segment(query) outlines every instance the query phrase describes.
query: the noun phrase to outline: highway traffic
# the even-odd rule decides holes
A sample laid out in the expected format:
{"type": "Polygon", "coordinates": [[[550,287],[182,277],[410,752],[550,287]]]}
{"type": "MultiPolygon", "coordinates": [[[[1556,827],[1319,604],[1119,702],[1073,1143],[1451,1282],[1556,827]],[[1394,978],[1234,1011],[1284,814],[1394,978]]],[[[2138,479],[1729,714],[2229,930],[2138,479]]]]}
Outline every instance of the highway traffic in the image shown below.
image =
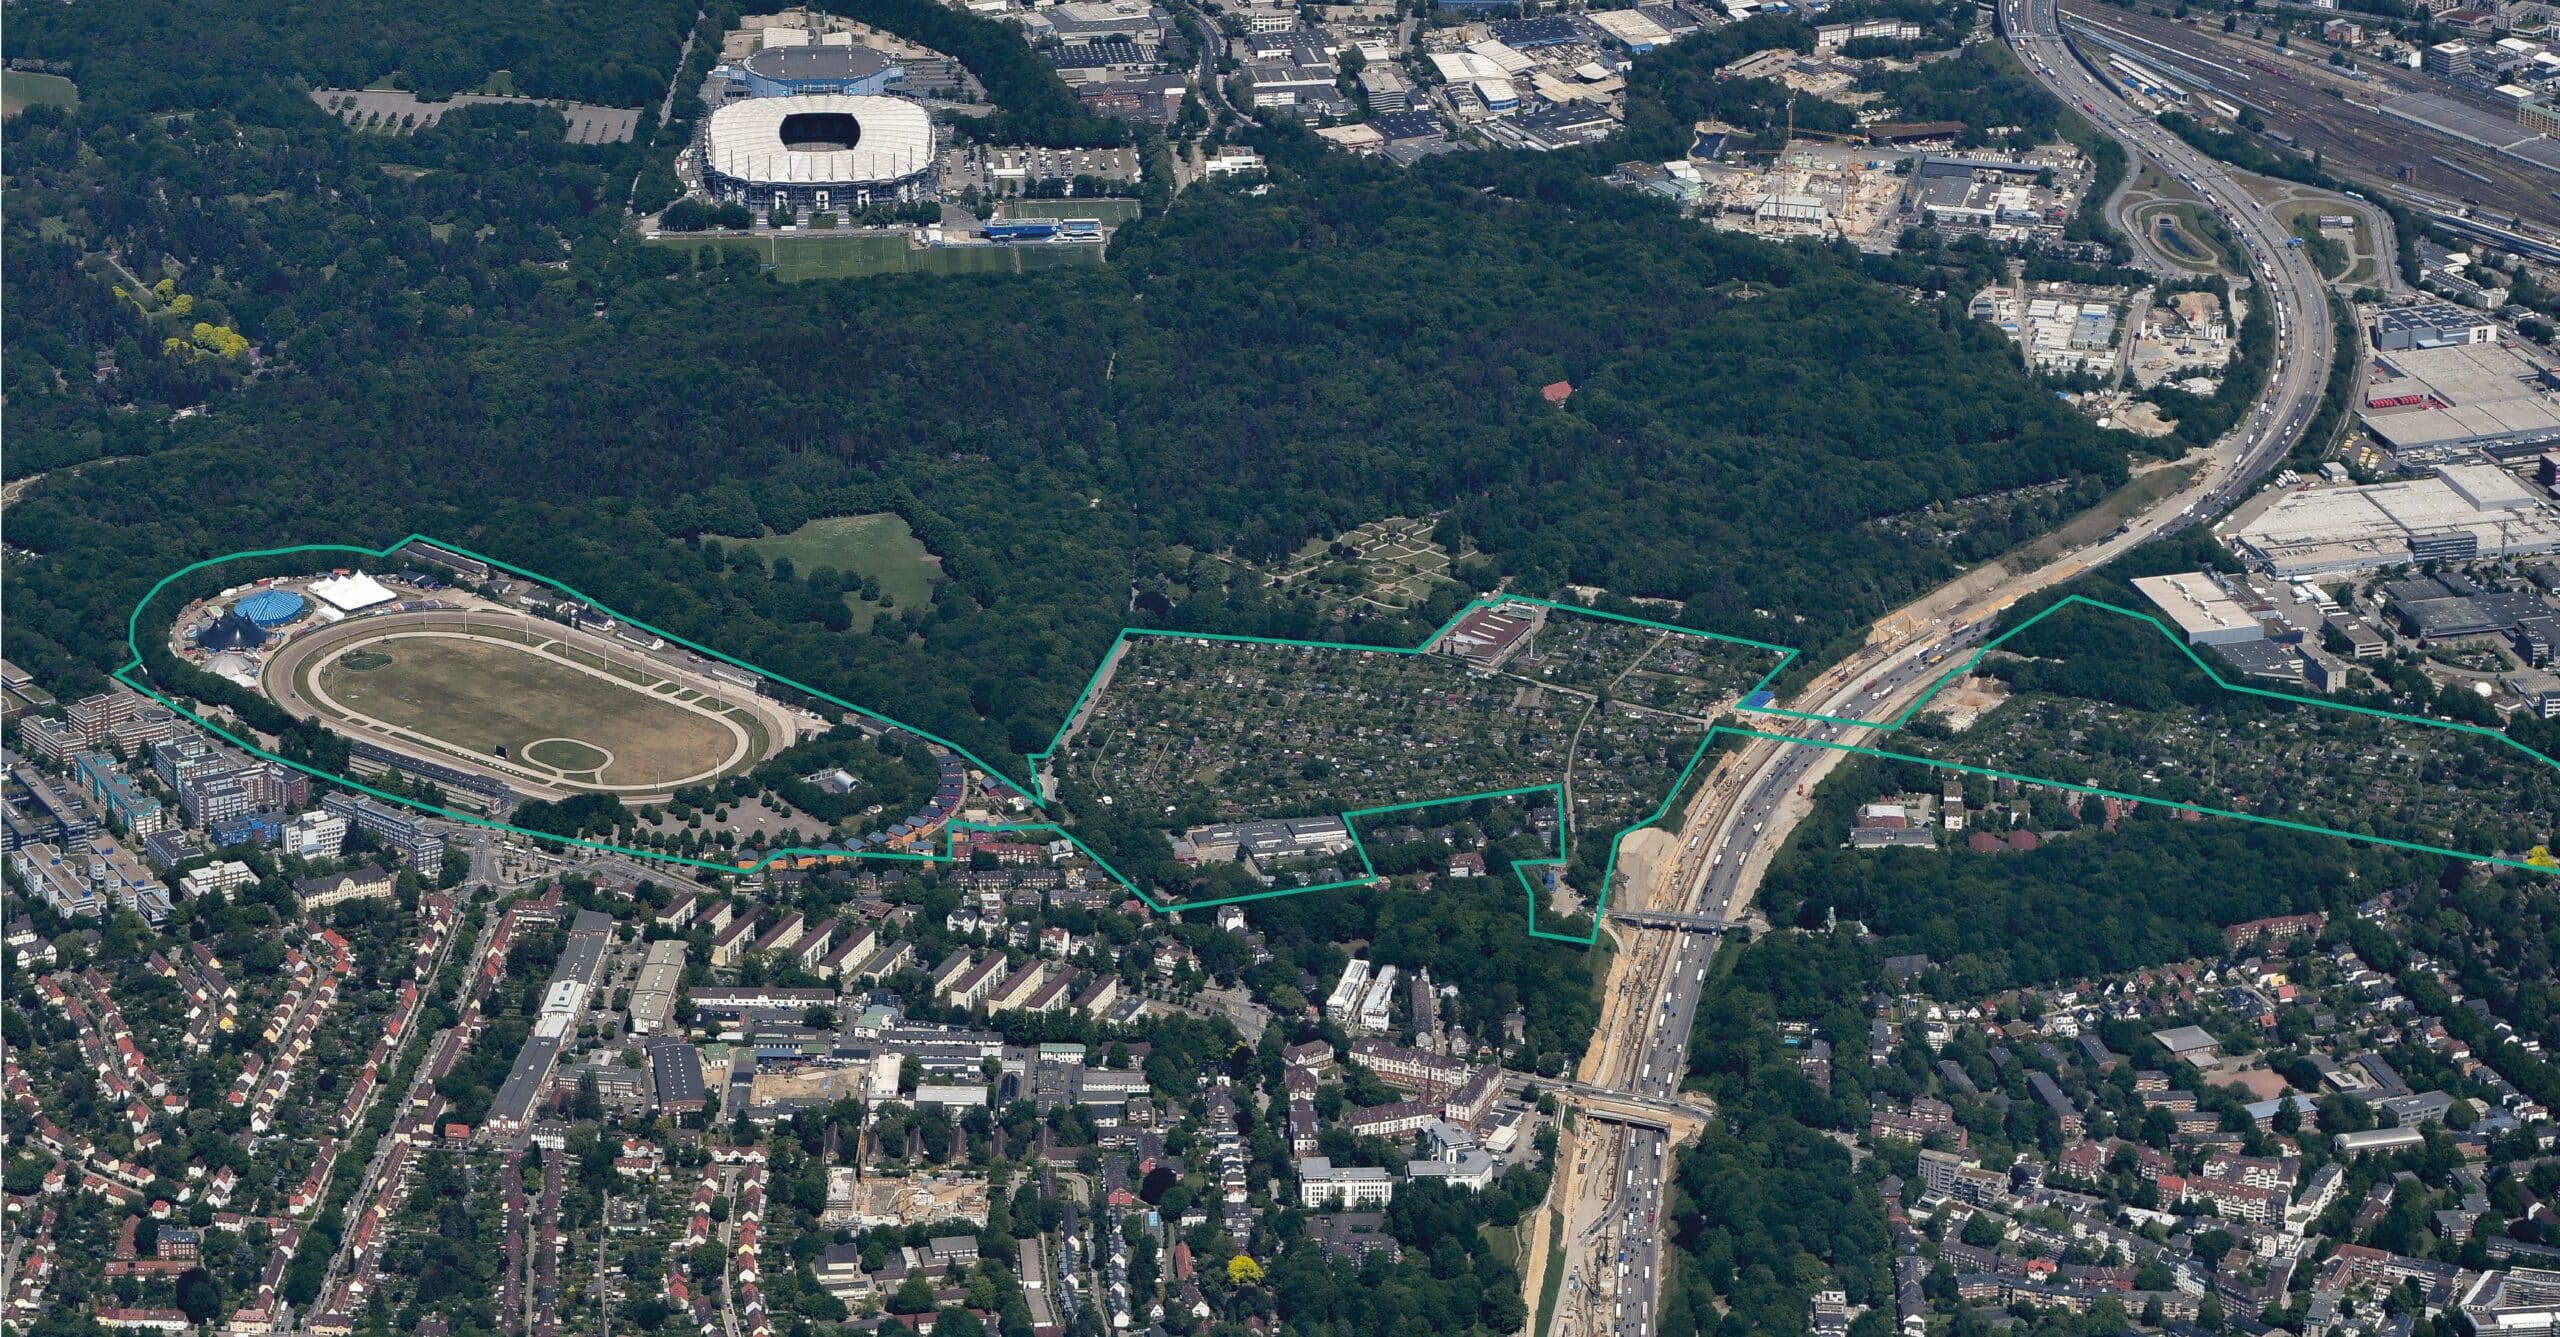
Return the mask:
{"type": "MultiPolygon", "coordinates": [[[[2301,251],[2225,169],[2138,114],[2081,66],[2062,38],[2054,0],[2002,0],[2003,36],[2039,79],[2127,147],[2130,177],[2146,157],[2205,197],[2247,247],[2253,272],[2247,298],[2273,301],[2277,352],[2269,384],[2252,415],[2216,446],[2189,483],[2103,538],[1983,589],[1970,579],[1950,585],[1878,624],[1896,628],[1818,679],[1782,714],[1744,712],[1744,726],[1820,743],[1865,745],[1972,650],[2005,610],[2020,599],[2102,565],[2143,542],[2218,515],[2279,464],[2317,407],[2334,348],[2326,286],[2301,251]]],[[[1686,815],[1679,856],[1652,908],[1690,912],[1727,925],[1742,919],[1766,862],[1810,808],[1810,791],[1844,753],[1838,748],[1762,739],[1725,758],[1686,815]]],[[[1634,929],[1621,922],[1623,1000],[1601,1042],[1594,1082],[1644,1099],[1672,1101],[1684,1078],[1688,1040],[1719,936],[1706,930],[1634,929]]],[[[1669,1134],[1630,1125],[1620,1139],[1610,1199],[1572,1240],[1575,1285],[1607,1290],[1605,1304],[1586,1288],[1579,1311],[1594,1318],[1557,1329],[1590,1336],[1651,1337],[1657,1310],[1662,1186],[1670,1171],[1669,1134]]]]}

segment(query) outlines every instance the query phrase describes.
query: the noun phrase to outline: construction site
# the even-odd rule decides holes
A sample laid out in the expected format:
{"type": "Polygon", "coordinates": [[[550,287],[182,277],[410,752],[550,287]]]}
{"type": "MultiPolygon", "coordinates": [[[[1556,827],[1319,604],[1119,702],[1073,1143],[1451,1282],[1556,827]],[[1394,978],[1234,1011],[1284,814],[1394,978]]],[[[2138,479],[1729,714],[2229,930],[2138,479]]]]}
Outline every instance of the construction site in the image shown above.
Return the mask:
{"type": "Polygon", "coordinates": [[[2166,303],[2149,303],[2134,336],[2128,369],[2136,387],[2147,390],[2165,382],[2173,382],[2181,389],[2201,397],[2215,393],[2234,350],[2233,325],[2220,297],[2209,290],[2173,294],[2166,303]]]}
{"type": "Polygon", "coordinates": [[[1902,225],[1899,215],[1904,183],[1865,149],[1798,142],[1766,167],[1702,165],[1701,215],[1715,225],[1773,237],[1845,237],[1856,245],[1889,248],[1902,225]]]}

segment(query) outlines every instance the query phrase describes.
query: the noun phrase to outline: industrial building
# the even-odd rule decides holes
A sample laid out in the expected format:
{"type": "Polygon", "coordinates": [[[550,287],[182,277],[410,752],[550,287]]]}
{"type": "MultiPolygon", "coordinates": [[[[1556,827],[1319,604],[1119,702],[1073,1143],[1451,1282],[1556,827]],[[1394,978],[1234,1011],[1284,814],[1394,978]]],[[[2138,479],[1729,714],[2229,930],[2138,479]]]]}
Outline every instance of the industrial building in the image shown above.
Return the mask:
{"type": "Polygon", "coordinates": [[[879,201],[916,199],[935,162],[931,121],[921,106],[895,97],[815,94],[804,96],[748,99],[723,106],[710,116],[700,149],[704,188],[715,197],[759,209],[776,207],[820,211],[865,207],[879,201]]]}
{"type": "Polygon", "coordinates": [[[2497,340],[2458,337],[2462,331],[2429,325],[2430,335],[2411,328],[2398,332],[2409,339],[2436,338],[2448,340],[2377,353],[2360,420],[2403,467],[2453,462],[2485,449],[2506,453],[2560,439],[2560,405],[2551,371],[2497,340]]]}
{"type": "Polygon", "coordinates": [[[2467,344],[2497,342],[2497,327],[2486,315],[2448,302],[2434,301],[2379,312],[2371,327],[2372,345],[2377,351],[2392,352],[2467,344]]]}
{"type": "Polygon", "coordinates": [[[1175,855],[1190,862],[1231,862],[1242,858],[1275,859],[1329,855],[1349,849],[1353,842],[1347,825],[1337,817],[1316,817],[1206,826],[1189,830],[1176,844],[1175,855]]]}
{"type": "Polygon", "coordinates": [[[2190,645],[2228,646],[2263,639],[2266,630],[2250,610],[2206,573],[2188,572],[2172,575],[2145,577],[2132,580],[2133,586],[2166,614],[2190,645]]]}
{"type": "Polygon", "coordinates": [[[664,939],[652,944],[630,992],[628,1002],[631,1030],[636,1035],[653,1035],[665,1031],[671,1023],[685,963],[686,945],[682,939],[664,939]]]}
{"type": "Polygon", "coordinates": [[[681,1040],[667,1040],[650,1045],[647,1050],[659,1109],[676,1114],[701,1112],[707,1105],[704,1077],[699,1053],[692,1044],[681,1040]]]}
{"type": "Polygon", "coordinates": [[[2051,165],[2040,162],[1930,155],[1921,159],[1909,177],[1905,210],[1935,225],[1986,228],[2003,223],[2029,227],[2042,222],[2059,222],[2052,191],[2037,188],[2037,179],[2051,165]]]}
{"type": "Polygon", "coordinates": [[[2397,563],[2511,557],[2560,552],[2560,512],[2502,469],[2486,464],[2446,465],[2429,477],[2362,486],[2311,488],[2279,494],[2223,531],[2239,551],[2274,575],[2287,578],[2368,570],[2397,563]]]}
{"type": "Polygon", "coordinates": [[[1515,652],[1534,645],[1536,632],[1543,627],[1546,611],[1541,605],[1509,603],[1497,607],[1479,608],[1461,618],[1431,648],[1464,660],[1473,672],[1489,675],[1495,671],[1515,652]]]}
{"type": "Polygon", "coordinates": [[[531,1033],[490,1106],[484,1128],[504,1145],[522,1145],[546,1096],[561,1051],[575,1030],[600,979],[606,952],[614,937],[613,919],[597,911],[580,910],[572,921],[568,943],[552,974],[531,1033]]]}

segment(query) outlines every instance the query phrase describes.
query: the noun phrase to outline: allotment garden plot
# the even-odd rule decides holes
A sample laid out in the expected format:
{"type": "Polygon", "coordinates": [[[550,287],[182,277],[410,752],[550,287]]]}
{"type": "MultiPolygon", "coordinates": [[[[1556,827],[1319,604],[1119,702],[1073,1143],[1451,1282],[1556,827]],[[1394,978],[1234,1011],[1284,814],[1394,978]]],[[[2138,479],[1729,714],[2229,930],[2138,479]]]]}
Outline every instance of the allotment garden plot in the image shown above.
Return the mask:
{"type": "Polygon", "coordinates": [[[1563,788],[1575,841],[1605,844],[1619,830],[1647,819],[1664,800],[1724,712],[1777,665],[1780,652],[1687,632],[1559,610],[1516,652],[1488,672],[1452,655],[1289,643],[1222,641],[1149,634],[1131,636],[1087,715],[1054,756],[1055,773],[1067,786],[1170,830],[1192,822],[1349,813],[1543,785],[1563,788]]]}
{"type": "MultiPolygon", "coordinates": [[[[2005,774],[2490,858],[2516,860],[2549,841],[2560,802],[2560,766],[2488,730],[2220,686],[2142,622],[2116,618],[2151,646],[2118,646],[2069,635],[2038,645],[2037,630],[1986,657],[1979,671],[1986,678],[2007,680],[2016,693],[1953,731],[1924,724],[1886,738],[1887,750],[2005,774]]],[[[2079,623],[2114,615],[2075,609],[2064,617],[2079,623]]],[[[2353,704],[2387,701],[2380,693],[2357,693],[2353,704]]]]}

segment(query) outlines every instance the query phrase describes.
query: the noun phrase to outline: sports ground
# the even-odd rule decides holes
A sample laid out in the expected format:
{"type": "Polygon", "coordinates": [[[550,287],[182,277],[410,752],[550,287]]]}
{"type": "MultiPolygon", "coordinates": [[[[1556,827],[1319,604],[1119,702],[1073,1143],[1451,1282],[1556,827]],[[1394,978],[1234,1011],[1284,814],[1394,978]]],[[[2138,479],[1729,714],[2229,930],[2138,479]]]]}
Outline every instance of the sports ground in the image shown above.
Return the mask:
{"type": "Polygon", "coordinates": [[[857,278],[906,273],[949,274],[991,273],[1010,274],[1103,261],[1103,246],[1089,244],[926,247],[911,246],[904,233],[818,231],[808,233],[735,235],[667,233],[653,240],[667,246],[737,248],[749,250],[782,280],[857,278]]]}
{"type": "MultiPolygon", "coordinates": [[[[752,865],[687,859],[590,840],[565,838],[518,828],[469,813],[434,806],[368,786],[356,778],[326,773],[268,751],[188,709],[185,703],[156,690],[151,684],[141,652],[143,616],[172,584],[208,568],[235,560],[319,553],[375,559],[388,559],[412,543],[427,544],[489,564],[493,568],[550,585],[604,613],[661,636],[700,655],[762,675],[753,665],[606,610],[584,595],[531,572],[429,536],[411,534],[379,550],[342,545],[316,545],[234,554],[198,562],[172,573],[145,595],[128,621],[128,643],[133,656],[114,676],[128,685],[188,716],[213,734],[262,757],[452,821],[503,830],[559,843],[725,873],[748,871],[778,859],[862,857],[945,862],[951,855],[900,851],[849,855],[845,850],[787,849],[770,851],[752,865]]],[[[2224,689],[2244,695],[2276,699],[2326,710],[2339,710],[2425,729],[2444,729],[2471,736],[2481,745],[2519,750],[2537,764],[2560,768],[2560,763],[2495,731],[2452,722],[2400,715],[2230,683],[2183,645],[2167,627],[2148,615],[2072,596],[2029,618],[1951,668],[1911,708],[1889,720],[1867,721],[1788,711],[1774,706],[1766,687],[1795,659],[1797,650],[1743,641],[1775,653],[1776,664],[1735,709],[1767,719],[1774,729],[1784,729],[1788,720],[1858,726],[1888,732],[1899,729],[1951,683],[1972,672],[1982,659],[2047,616],[2071,606],[2090,607],[2142,623],[2179,646],[2193,663],[2224,689]]],[[[2206,815],[2256,822],[2538,872],[2553,871],[2547,867],[2500,854],[2377,837],[2369,834],[2267,817],[2195,803],[2171,801],[2155,795],[2112,791],[2085,783],[2013,774],[1875,747],[1858,746],[1842,741],[1718,724],[1710,728],[1659,804],[1628,826],[1599,836],[1609,841],[1611,870],[1624,838],[1665,818],[1697,769],[1723,738],[1761,739],[1863,753],[1959,772],[2013,779],[2070,792],[2105,795],[2130,801],[2184,809],[2206,815]]],[[[523,745],[548,760],[534,762],[557,775],[611,771],[624,760],[612,751],[612,742],[633,726],[633,720],[606,718],[614,713],[604,706],[589,706],[587,717],[546,710],[539,724],[518,720],[508,728],[519,737],[538,729],[541,735],[523,737],[523,745]],[[573,736],[562,729],[592,728],[595,737],[573,736]],[[562,719],[586,721],[563,725],[562,719]]],[[[951,822],[946,833],[953,840],[964,830],[1053,831],[1080,846],[1142,902],[1161,912],[1215,908],[1219,905],[1325,890],[1327,886],[1288,888],[1216,900],[1170,904],[1120,874],[1068,829],[1045,819],[977,828],[960,821],[951,822]]],[[[802,683],[765,674],[766,679],[871,720],[903,730],[947,748],[987,774],[1001,776],[1006,772],[944,738],[802,683]]],[[[1172,634],[1130,627],[1106,655],[1049,747],[1031,757],[1034,767],[1066,739],[1076,718],[1084,713],[1129,638],[1172,634]]],[[[1528,901],[1531,935],[1587,944],[1597,941],[1599,924],[1607,912],[1609,876],[1604,874],[1588,933],[1560,933],[1536,927],[1538,892],[1526,867],[1514,864],[1528,901]]],[[[1694,630],[1539,600],[1497,597],[1477,600],[1458,612],[1430,638],[1435,640],[1476,609],[1507,603],[1538,603],[1556,609],[1697,636],[1694,630]]],[[[470,690],[451,661],[429,658],[423,673],[413,664],[410,693],[460,692],[470,690]]],[[[1358,843],[1361,818],[1414,810],[1501,794],[1436,796],[1415,802],[1344,814],[1355,839],[1352,856],[1369,869],[1368,851],[1358,843]]],[[[385,702],[384,709],[407,709],[425,728],[432,705],[425,701],[385,702]]],[[[633,685],[670,702],[681,698],[684,691],[664,682],[640,682],[633,685]]],[[[1377,651],[1381,648],[1306,641],[1271,641],[1275,644],[1318,649],[1377,651]]],[[[372,651],[392,660],[364,671],[376,672],[398,665],[398,650],[395,646],[372,651]]],[[[654,761],[673,755],[675,768],[686,764],[682,752],[645,752],[654,761]]],[[[1037,770],[1026,779],[1016,781],[1028,794],[1040,792],[1037,770]]],[[[1579,837],[1568,821],[1558,835],[1563,843],[1579,837]]],[[[1391,654],[1420,654],[1424,647],[1384,651],[1391,654]]],[[[624,695],[647,700],[640,692],[622,688],[624,695]]],[[[713,702],[715,715],[730,703],[713,702]]],[[[455,750],[464,743],[439,744],[455,750]]],[[[463,732],[439,725],[443,733],[463,732]]],[[[401,693],[383,689],[386,698],[401,693]]],[[[1212,638],[1249,641],[1261,638],[1212,638]]]]}
{"type": "Polygon", "coordinates": [[[288,644],[269,661],[263,680],[270,695],[295,714],[320,718],[343,733],[494,773],[535,789],[648,797],[714,781],[769,756],[777,730],[741,694],[725,699],[705,689],[712,684],[681,682],[634,653],[612,654],[609,642],[531,619],[424,611],[366,618],[320,630],[288,644]]]}

